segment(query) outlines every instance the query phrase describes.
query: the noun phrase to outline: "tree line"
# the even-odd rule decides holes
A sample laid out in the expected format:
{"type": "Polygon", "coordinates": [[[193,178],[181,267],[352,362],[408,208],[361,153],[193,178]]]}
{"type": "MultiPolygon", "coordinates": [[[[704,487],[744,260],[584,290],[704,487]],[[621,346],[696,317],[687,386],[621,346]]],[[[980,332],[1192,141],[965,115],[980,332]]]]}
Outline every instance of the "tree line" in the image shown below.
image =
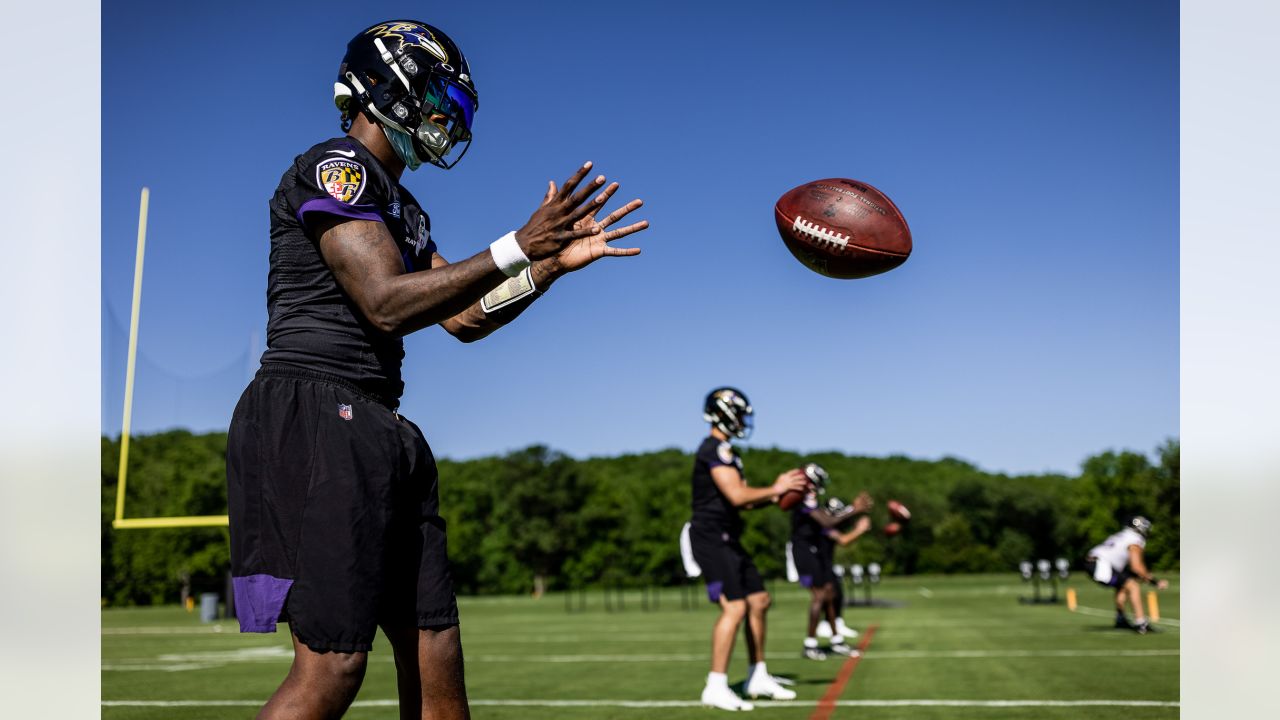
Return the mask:
{"type": "MultiPolygon", "coordinates": [[[[1087,549],[1118,529],[1124,516],[1142,512],[1156,524],[1147,549],[1148,563],[1158,570],[1176,569],[1179,562],[1179,443],[1170,439],[1149,455],[1131,451],[1106,451],[1084,460],[1078,475],[1007,475],[987,472],[959,459],[917,460],[902,456],[864,457],[828,452],[805,455],[777,448],[743,448],[747,477],[762,485],[787,469],[812,461],[822,464],[832,476],[829,494],[847,501],[864,488],[876,499],[873,532],[836,554],[838,562],[880,562],[887,573],[1014,572],[1022,559],[1066,557],[1079,569],[1087,549]],[[890,497],[908,505],[914,517],[901,534],[890,538],[878,531],[888,520],[885,504],[890,497]]],[[[540,445],[499,456],[439,461],[441,509],[448,526],[450,560],[459,594],[515,593],[606,585],[633,587],[684,583],[677,541],[679,529],[689,516],[692,454],[676,449],[579,460],[540,445]]],[[[226,528],[112,530],[120,446],[118,439],[102,438],[102,599],[109,605],[175,603],[183,591],[222,591],[230,562],[226,528]]],[[[126,512],[128,517],[226,515],[225,433],[196,434],[174,431],[131,438],[126,512]]],[[[766,578],[784,574],[783,548],[791,532],[787,513],[771,508],[746,512],[743,542],[766,578]]]]}

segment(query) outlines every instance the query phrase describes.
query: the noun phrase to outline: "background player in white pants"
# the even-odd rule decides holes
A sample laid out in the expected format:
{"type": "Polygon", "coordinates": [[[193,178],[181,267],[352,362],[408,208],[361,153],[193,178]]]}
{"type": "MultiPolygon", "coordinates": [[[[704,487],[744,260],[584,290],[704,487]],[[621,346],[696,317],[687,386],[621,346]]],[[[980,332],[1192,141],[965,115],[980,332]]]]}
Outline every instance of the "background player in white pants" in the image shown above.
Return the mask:
{"type": "Polygon", "coordinates": [[[1156,578],[1145,565],[1144,552],[1146,541],[1152,526],[1151,521],[1143,516],[1134,516],[1128,520],[1124,529],[1110,536],[1102,543],[1091,549],[1086,560],[1086,568],[1097,583],[1115,589],[1116,627],[1132,629],[1141,634],[1147,633],[1151,629],[1142,604],[1139,580],[1147,582],[1162,590],[1168,587],[1167,581],[1156,578]],[[1130,624],[1125,613],[1126,602],[1132,607],[1134,619],[1130,624]]]}

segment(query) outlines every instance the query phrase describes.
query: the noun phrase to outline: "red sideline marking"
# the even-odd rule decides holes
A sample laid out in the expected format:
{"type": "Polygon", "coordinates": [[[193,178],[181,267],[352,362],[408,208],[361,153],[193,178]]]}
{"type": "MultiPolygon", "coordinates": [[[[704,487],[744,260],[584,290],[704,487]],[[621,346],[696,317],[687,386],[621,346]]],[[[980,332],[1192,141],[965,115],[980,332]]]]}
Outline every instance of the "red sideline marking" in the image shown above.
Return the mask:
{"type": "Polygon", "coordinates": [[[878,625],[872,624],[867,628],[862,640],[858,645],[859,654],[848,658],[831,684],[811,715],[809,720],[826,720],[830,717],[837,705],[838,700],[851,676],[868,648],[878,625]]]}

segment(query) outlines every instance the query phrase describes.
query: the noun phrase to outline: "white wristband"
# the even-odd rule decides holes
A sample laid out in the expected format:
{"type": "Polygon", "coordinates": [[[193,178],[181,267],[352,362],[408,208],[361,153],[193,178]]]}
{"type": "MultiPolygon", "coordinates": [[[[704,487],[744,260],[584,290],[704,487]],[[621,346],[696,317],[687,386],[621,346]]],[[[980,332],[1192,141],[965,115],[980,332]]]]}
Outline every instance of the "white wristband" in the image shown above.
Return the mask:
{"type": "Polygon", "coordinates": [[[512,231],[490,244],[490,252],[498,268],[508,277],[516,277],[532,263],[524,253],[517,242],[514,231],[512,231]]]}

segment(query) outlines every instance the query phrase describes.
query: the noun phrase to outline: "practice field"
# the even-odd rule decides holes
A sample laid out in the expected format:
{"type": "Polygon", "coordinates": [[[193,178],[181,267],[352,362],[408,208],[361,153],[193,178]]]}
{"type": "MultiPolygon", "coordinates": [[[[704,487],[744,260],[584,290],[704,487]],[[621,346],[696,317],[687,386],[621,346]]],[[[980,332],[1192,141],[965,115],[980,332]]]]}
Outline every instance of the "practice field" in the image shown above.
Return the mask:
{"type": "MultiPolygon", "coordinates": [[[[769,627],[770,672],[796,681],[797,701],[757,703],[756,716],[802,720],[827,716],[818,703],[841,674],[848,678],[831,717],[863,720],[952,718],[1123,719],[1179,717],[1179,583],[1160,595],[1161,631],[1144,636],[1111,628],[1110,594],[1076,574],[1066,584],[1079,592],[1080,611],[1071,614],[1064,605],[1022,605],[1017,598],[1029,592],[1012,572],[1009,576],[889,577],[876,589],[875,598],[905,602],[904,607],[848,607],[845,620],[859,630],[875,626],[863,658],[852,664],[837,656],[820,663],[800,658],[807,594],[796,586],[778,582],[769,627]]],[[[679,590],[667,589],[656,608],[644,611],[638,591],[626,595],[623,612],[606,612],[600,591],[588,594],[586,611],[568,613],[563,595],[465,599],[460,600],[468,688],[474,717],[507,719],[710,718],[722,715],[697,703],[708,665],[710,628],[716,613],[700,591],[696,610],[683,610],[679,590]]],[[[176,608],[105,610],[102,616],[103,718],[194,719],[250,718],[284,676],[290,659],[287,634],[240,635],[233,620],[201,625],[197,616],[176,608]]],[[[396,719],[394,669],[389,648],[379,637],[363,688],[348,718],[396,719]]],[[[746,670],[745,652],[740,636],[729,672],[731,683],[741,683],[746,670]]]]}

